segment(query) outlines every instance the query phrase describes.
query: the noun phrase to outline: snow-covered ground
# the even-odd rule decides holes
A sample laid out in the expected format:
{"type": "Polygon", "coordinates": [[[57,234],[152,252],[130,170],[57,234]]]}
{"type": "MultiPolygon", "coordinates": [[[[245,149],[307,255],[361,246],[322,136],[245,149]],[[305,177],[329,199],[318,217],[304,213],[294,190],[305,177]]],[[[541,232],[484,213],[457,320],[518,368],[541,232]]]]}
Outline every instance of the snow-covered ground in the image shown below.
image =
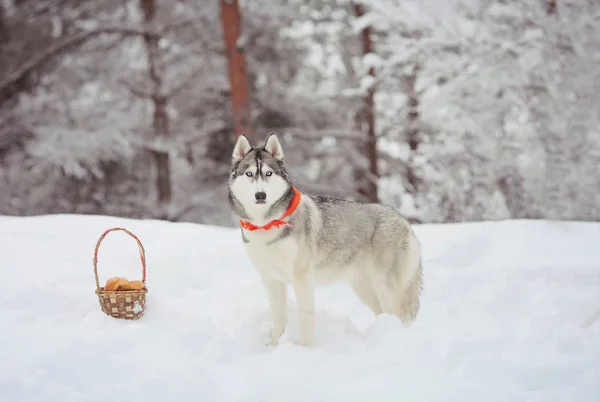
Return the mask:
{"type": "MultiPolygon", "coordinates": [[[[404,328],[393,316],[373,317],[343,285],[317,291],[317,343],[311,350],[293,344],[297,330],[294,297],[290,291],[290,324],[277,349],[265,347],[268,316],[265,292],[243,252],[239,230],[187,224],[85,216],[47,216],[30,218],[0,217],[0,400],[8,402],[123,401],[250,401],[255,402],[380,401],[575,402],[600,402],[600,224],[521,221],[417,226],[416,230],[425,252],[425,284],[420,315],[412,327],[404,328]],[[97,239],[106,228],[124,226],[139,236],[147,249],[149,300],[145,316],[139,321],[121,321],[102,314],[95,293],[91,256],[97,239]]],[[[100,249],[99,270],[102,284],[110,275],[140,279],[140,264],[135,242],[123,232],[110,233],[100,249]]]]}

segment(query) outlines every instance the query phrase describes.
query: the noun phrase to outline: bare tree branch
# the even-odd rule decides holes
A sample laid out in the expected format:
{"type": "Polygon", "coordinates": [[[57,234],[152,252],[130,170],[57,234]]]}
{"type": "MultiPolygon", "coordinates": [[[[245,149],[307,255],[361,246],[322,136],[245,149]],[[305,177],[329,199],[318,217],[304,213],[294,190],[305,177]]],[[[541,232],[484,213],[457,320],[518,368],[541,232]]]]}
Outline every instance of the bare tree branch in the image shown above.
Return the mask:
{"type": "MultiPolygon", "coordinates": [[[[311,141],[320,141],[327,137],[336,139],[337,140],[363,142],[367,142],[368,140],[365,135],[355,131],[350,130],[346,131],[334,130],[309,130],[293,129],[289,131],[295,139],[311,141]]],[[[386,136],[381,135],[376,138],[381,138],[386,136]]]]}
{"type": "Polygon", "coordinates": [[[10,73],[0,82],[0,94],[4,92],[8,88],[22,79],[33,70],[39,67],[53,58],[70,49],[81,45],[87,41],[104,34],[117,34],[125,36],[136,36],[157,37],[156,33],[137,28],[119,27],[103,27],[87,31],[80,32],[57,42],[10,73]]]}
{"type": "Polygon", "coordinates": [[[128,88],[131,93],[136,96],[143,99],[147,99],[152,98],[152,93],[146,92],[138,87],[135,86],[135,85],[128,82],[124,79],[120,79],[119,82],[123,85],[128,88]]]}
{"type": "Polygon", "coordinates": [[[203,72],[205,71],[205,67],[200,67],[202,68],[197,69],[181,80],[181,82],[168,90],[165,96],[168,98],[175,96],[182,90],[187,86],[188,86],[191,81],[197,77],[203,72]]]}

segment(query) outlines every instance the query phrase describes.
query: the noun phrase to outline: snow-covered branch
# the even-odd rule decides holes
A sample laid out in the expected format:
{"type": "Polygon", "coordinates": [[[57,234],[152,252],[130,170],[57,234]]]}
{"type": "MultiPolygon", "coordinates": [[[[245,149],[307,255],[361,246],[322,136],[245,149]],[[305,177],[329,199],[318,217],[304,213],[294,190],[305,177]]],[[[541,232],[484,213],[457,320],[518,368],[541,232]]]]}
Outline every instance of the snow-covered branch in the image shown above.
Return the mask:
{"type": "Polygon", "coordinates": [[[124,27],[113,26],[98,28],[77,33],[60,40],[50,46],[44,51],[40,53],[13,71],[9,73],[0,80],[0,93],[20,80],[33,70],[40,67],[45,63],[67,51],[103,34],[129,36],[138,36],[157,37],[156,33],[132,27],[124,27]]]}

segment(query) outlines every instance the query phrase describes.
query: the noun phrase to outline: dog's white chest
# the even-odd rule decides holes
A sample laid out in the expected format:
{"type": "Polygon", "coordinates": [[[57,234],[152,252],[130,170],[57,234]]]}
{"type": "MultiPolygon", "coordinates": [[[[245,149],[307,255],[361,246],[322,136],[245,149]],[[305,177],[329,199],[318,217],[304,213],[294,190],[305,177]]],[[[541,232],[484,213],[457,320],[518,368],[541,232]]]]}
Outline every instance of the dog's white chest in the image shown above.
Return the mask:
{"type": "Polygon", "coordinates": [[[262,232],[247,234],[246,237],[248,242],[245,245],[247,251],[257,270],[265,277],[288,283],[292,283],[294,264],[297,258],[299,248],[294,236],[288,236],[284,238],[279,238],[281,232],[277,231],[273,233],[266,233],[262,232]]]}

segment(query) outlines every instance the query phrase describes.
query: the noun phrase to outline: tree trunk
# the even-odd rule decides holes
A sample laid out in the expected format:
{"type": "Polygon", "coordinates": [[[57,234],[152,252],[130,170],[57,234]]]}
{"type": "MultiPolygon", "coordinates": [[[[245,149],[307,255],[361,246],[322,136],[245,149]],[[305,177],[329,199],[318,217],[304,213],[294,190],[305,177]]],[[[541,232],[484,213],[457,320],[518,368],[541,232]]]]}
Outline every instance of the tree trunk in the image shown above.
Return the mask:
{"type": "MultiPolygon", "coordinates": [[[[374,102],[376,72],[372,66],[367,73],[373,78],[373,82],[363,99],[363,106],[361,111],[357,117],[359,126],[362,130],[366,130],[367,140],[364,146],[363,153],[366,157],[368,161],[368,170],[363,172],[363,178],[359,182],[358,192],[369,202],[378,202],[378,180],[379,176],[377,146],[377,140],[375,130],[375,107],[374,102]]],[[[373,44],[371,36],[372,30],[370,26],[366,26],[360,33],[362,52],[363,56],[373,52],[373,44]]],[[[358,18],[365,14],[364,5],[355,3],[353,5],[354,16],[358,18]]]]}
{"type": "Polygon", "coordinates": [[[249,93],[248,77],[246,63],[241,35],[241,15],[238,0],[221,0],[221,21],[226,53],[228,58],[228,73],[230,85],[230,95],[234,128],[236,135],[245,134],[251,142],[256,140],[252,126],[249,93]]]}
{"type": "MultiPolygon", "coordinates": [[[[162,78],[158,63],[159,51],[159,36],[155,35],[144,35],[143,37],[147,56],[148,66],[148,74],[152,84],[153,119],[154,140],[161,139],[165,140],[170,137],[170,132],[169,119],[167,110],[168,104],[168,98],[162,93],[163,87],[162,78]]],[[[165,151],[153,149],[152,152],[157,170],[156,183],[156,188],[158,196],[158,200],[160,204],[165,204],[170,202],[172,198],[172,190],[169,154],[165,151]]],[[[140,7],[143,12],[145,26],[151,30],[154,28],[154,21],[156,14],[156,0],[140,0],[140,7]]]]}
{"type": "Polygon", "coordinates": [[[419,64],[415,65],[411,74],[405,75],[402,78],[405,93],[408,98],[408,107],[407,120],[405,132],[405,139],[411,151],[407,168],[406,178],[411,188],[407,190],[416,197],[421,181],[414,169],[413,163],[413,156],[420,144],[420,140],[419,136],[420,132],[419,124],[420,118],[420,111],[419,113],[420,102],[418,94],[415,86],[420,68],[419,64]]]}
{"type": "Polygon", "coordinates": [[[548,15],[554,15],[556,14],[557,0],[549,0],[547,1],[546,10],[548,15]]]}

